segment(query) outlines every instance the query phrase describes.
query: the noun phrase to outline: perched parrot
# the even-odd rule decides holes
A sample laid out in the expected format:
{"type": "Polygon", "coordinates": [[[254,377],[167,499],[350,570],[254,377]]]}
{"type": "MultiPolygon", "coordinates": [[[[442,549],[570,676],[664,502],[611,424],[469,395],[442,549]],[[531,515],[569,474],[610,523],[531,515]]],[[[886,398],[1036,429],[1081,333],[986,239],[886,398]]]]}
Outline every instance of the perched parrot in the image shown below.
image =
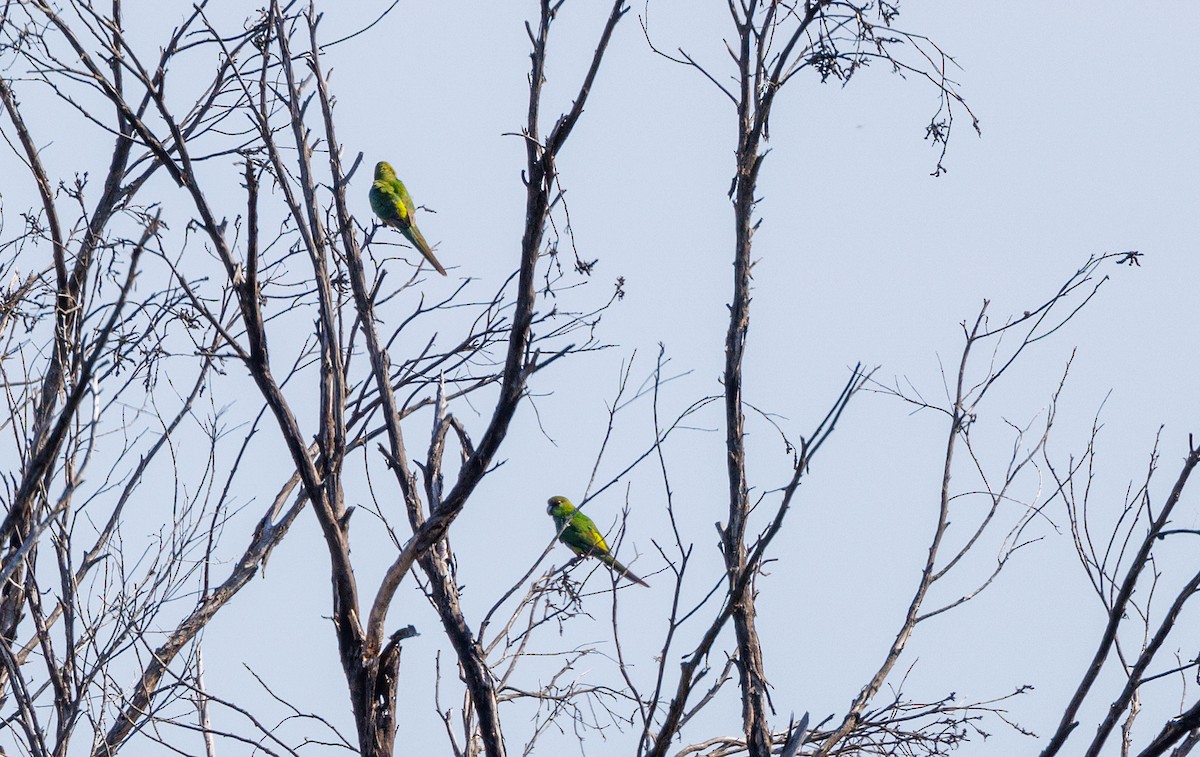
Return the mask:
{"type": "Polygon", "coordinates": [[[446,271],[438,261],[413,220],[415,208],[414,203],[403,183],[398,179],[394,170],[389,163],[381,161],[375,167],[374,180],[369,195],[371,207],[384,224],[400,231],[432,265],[441,275],[446,276],[446,271]]]}
{"type": "Polygon", "coordinates": [[[547,513],[553,517],[561,541],[580,557],[593,556],[610,567],[617,573],[642,586],[649,586],[645,581],[630,571],[612,555],[601,533],[590,518],[578,510],[565,496],[553,496],[548,501],[547,513]]]}

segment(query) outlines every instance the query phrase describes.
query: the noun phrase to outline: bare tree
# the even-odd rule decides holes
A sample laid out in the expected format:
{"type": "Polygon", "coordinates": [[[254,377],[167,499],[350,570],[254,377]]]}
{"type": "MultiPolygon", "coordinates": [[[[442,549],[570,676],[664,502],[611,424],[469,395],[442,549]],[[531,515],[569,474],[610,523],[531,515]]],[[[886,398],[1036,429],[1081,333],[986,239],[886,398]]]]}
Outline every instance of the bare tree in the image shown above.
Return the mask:
{"type": "MultiPolygon", "coordinates": [[[[0,729],[17,754],[110,756],[147,738],[170,750],[216,753],[219,741],[269,754],[297,754],[314,744],[372,756],[397,754],[397,712],[433,702],[454,755],[533,753],[550,732],[574,733],[584,745],[615,723],[639,755],[944,754],[1006,716],[1007,691],[982,702],[913,698],[904,693],[906,645],[923,622],[948,614],[991,586],[1052,504],[1065,503],[1075,546],[1109,618],[1092,661],[1043,754],[1056,755],[1077,725],[1082,703],[1115,653],[1123,682],[1088,750],[1097,755],[1120,725],[1123,753],[1136,753],[1132,729],[1144,684],[1194,669],[1195,659],[1153,671],[1200,577],[1183,580],[1161,616],[1133,600],[1139,586],[1157,581],[1155,547],[1196,534],[1170,525],[1199,454],[1193,444],[1170,493],[1156,506],[1149,473],[1113,529],[1097,540],[1087,507],[1093,454],[1056,464],[1047,448],[1059,393],[1040,422],[1011,428],[1011,453],[997,464],[970,437],[991,390],[1031,346],[1060,332],[1105,282],[1100,265],[1137,260],[1136,253],[1097,256],[1024,315],[994,323],[987,304],[963,327],[964,345],[943,403],[855,365],[811,429],[793,429],[752,404],[745,393],[759,187],[775,99],[803,75],[846,84],[872,62],[927,82],[939,98],[926,133],[938,148],[938,175],[955,116],[975,119],[946,73],[954,62],[927,38],[897,29],[893,3],[730,1],[732,73],[682,51],[661,55],[706,78],[732,106],[737,137],[730,196],[736,238],[721,390],[669,415],[661,396],[672,380],[664,351],[638,386],[633,357],[622,363],[583,505],[655,467],[672,533],[654,542],[669,600],[651,659],[636,659],[615,578],[597,590],[593,560],[544,569],[554,542],[477,618],[463,606],[451,529],[505,453],[513,420],[562,363],[604,348],[598,325],[623,283],[590,308],[562,296],[593,273],[575,247],[557,162],[587,107],[628,7],[613,0],[580,57],[582,72],[565,107],[549,105],[543,86],[557,58],[554,23],[573,4],[541,0],[527,29],[530,46],[521,238],[497,242],[513,262],[512,275],[489,290],[467,277],[440,300],[426,299],[423,277],[346,193],[365,160],[338,141],[336,104],[316,2],[273,2],[247,19],[200,1],[165,40],[130,39],[125,3],[27,1],[0,5],[0,126],[36,203],[0,236],[0,376],[6,401],[0,606],[0,729]],[[783,720],[769,697],[771,659],[758,634],[759,579],[821,450],[862,391],[879,392],[945,419],[946,440],[926,559],[891,644],[843,713],[783,720]],[[337,720],[295,707],[263,678],[258,695],[234,699],[208,683],[202,633],[256,575],[301,516],[316,520],[328,558],[331,623],[355,734],[343,734],[337,720]],[[696,421],[718,415],[728,485],[717,549],[696,547],[679,526],[667,453],[696,421]],[[431,692],[402,684],[401,649],[419,629],[388,614],[408,576],[430,602],[450,651],[431,692]],[[44,152],[64,122],[109,162],[99,183],[85,171],[54,173],[44,152]],[[781,435],[788,474],[780,481],[751,481],[746,428],[760,423],[781,435]],[[609,441],[631,411],[652,416],[654,437],[639,450],[614,450],[609,441]],[[378,577],[350,547],[368,535],[393,547],[378,577]],[[740,704],[741,730],[715,732],[702,716],[728,704],[733,689],[740,704]],[[1040,500],[1022,493],[1022,479],[1039,466],[1053,472],[1055,491],[1040,500]],[[970,592],[940,594],[944,578],[984,567],[970,592]],[[607,639],[573,644],[564,630],[600,623],[607,639]],[[263,715],[264,701],[283,706],[300,737],[263,715]],[[286,460],[264,498],[261,458],[286,460]],[[58,124],[25,104],[34,93],[58,107],[58,124]],[[969,496],[988,503],[970,518],[950,516],[969,496]],[[595,682],[572,672],[585,660],[602,670],[595,682]],[[514,727],[505,709],[533,716],[514,727]],[[366,480],[370,501],[348,495],[366,480]],[[1136,642],[1121,632],[1141,624],[1136,642]]],[[[1140,754],[1186,754],[1200,738],[1200,704],[1166,717],[1140,754]]]]}
{"type": "MultiPolygon", "coordinates": [[[[346,171],[335,132],[334,100],[321,67],[320,16],[312,5],[274,3],[232,34],[221,28],[207,4],[199,4],[150,64],[125,37],[121,2],[106,11],[82,3],[61,11],[47,4],[8,5],[3,20],[8,53],[86,121],[115,137],[112,165],[94,209],[85,205],[85,179],[57,186],[43,168],[10,77],[0,83],[6,111],[44,206],[9,250],[50,243],[56,264],[30,276],[8,294],[5,325],[25,373],[5,376],[21,466],[8,479],[4,670],[30,753],[61,754],[82,719],[99,735],[91,751],[110,755],[150,723],[183,722],[167,713],[169,701],[201,692],[199,656],[180,674],[177,656],[194,646],[200,631],[257,571],[304,506],[311,506],[329,551],[333,589],[333,619],[362,754],[393,754],[401,643],[414,629],[387,630],[387,610],[403,578],[419,564],[469,687],[486,753],[505,753],[490,674],[459,608],[445,536],[494,459],[532,376],[561,357],[594,347],[570,341],[575,330],[594,324],[600,313],[536,313],[538,259],[546,254],[545,233],[558,191],[555,160],[580,116],[624,4],[615,2],[575,101],[543,136],[540,108],[549,30],[557,8],[544,2],[536,29],[527,127],[527,215],[517,274],[490,298],[469,304],[477,313],[460,335],[439,340],[435,326],[423,349],[395,361],[388,346],[460,302],[464,289],[431,306],[421,302],[406,316],[384,318],[379,309],[419,283],[416,277],[387,289],[389,253],[351,214],[345,189],[362,156],[346,171]],[[248,374],[263,400],[242,452],[264,419],[271,418],[296,470],[258,521],[243,553],[225,579],[186,569],[185,555],[210,554],[231,505],[238,463],[221,483],[215,458],[220,410],[213,408],[209,436],[214,449],[192,495],[179,504],[156,551],[139,563],[116,542],[127,500],[192,411],[216,368],[248,374]],[[343,483],[346,456],[384,435],[379,452],[394,472],[412,533],[400,538],[387,513],[379,513],[397,540],[397,556],[366,604],[358,596],[343,483]],[[120,475],[92,495],[108,503],[114,485],[125,489],[90,549],[73,536],[80,513],[73,490],[99,436],[122,432],[131,440],[111,461],[120,475]],[[208,255],[165,247],[158,212],[135,205],[139,191],[163,173],[183,191],[189,239],[194,231],[208,255]],[[198,602],[147,655],[132,687],[118,682],[121,654],[141,655],[148,621],[161,615],[168,600],[199,581],[198,602]],[[203,51],[219,60],[210,80],[191,103],[168,100],[168,71],[203,51]],[[418,479],[414,474],[401,422],[428,406],[436,409],[435,430],[418,479]],[[193,389],[168,413],[155,392],[161,364],[167,360],[195,365],[193,389]],[[494,410],[476,445],[447,402],[476,392],[493,396],[494,410]],[[241,167],[243,207],[232,226],[222,218],[228,194],[201,168],[207,162],[241,167]],[[59,605],[42,608],[37,558],[44,533],[58,551],[59,605]],[[126,404],[119,392],[145,390],[146,432],[103,419],[126,404]],[[287,387],[309,383],[320,392],[319,410],[311,432],[293,410],[287,387]],[[158,259],[159,286],[150,297],[129,303],[147,249],[158,259]],[[442,457],[450,435],[463,453],[454,484],[443,491],[442,457]],[[287,358],[284,323],[315,323],[314,335],[287,358]],[[77,591],[90,572],[113,561],[118,581],[108,573],[97,599],[77,591]],[[39,687],[24,664],[32,651],[41,653],[49,679],[39,687]],[[54,728],[37,722],[38,700],[48,688],[53,697],[54,728]],[[64,229],[62,219],[78,204],[80,240],[64,229]],[[118,221],[142,230],[132,241],[109,229],[118,221]],[[264,176],[281,205],[261,208],[264,176]],[[95,653],[85,653],[114,621],[121,624],[95,653]],[[111,106],[111,120],[84,102],[97,96],[111,106]],[[50,316],[49,349],[39,345],[39,327],[50,316]],[[118,467],[141,458],[132,474],[118,467]],[[354,371],[360,350],[368,364],[354,371]]],[[[190,489],[180,465],[177,498],[190,489]]]]}
{"type": "Polygon", "coordinates": [[[1183,572],[1158,566],[1174,566],[1174,560],[1157,558],[1156,549],[1164,542],[1197,535],[1195,529],[1169,528],[1200,456],[1200,451],[1189,435],[1188,451],[1164,496],[1156,492],[1152,482],[1160,462],[1157,443],[1141,483],[1127,492],[1123,508],[1114,526],[1096,526],[1090,506],[1097,461],[1098,422],[1085,454],[1057,464],[1047,457],[1046,464],[1070,513],[1071,532],[1077,553],[1107,618],[1091,661],[1085,670],[1042,754],[1057,755],[1079,724],[1080,709],[1103,672],[1116,668],[1124,682],[1109,704],[1084,754],[1100,755],[1120,725],[1120,753],[1141,755],[1188,754],[1195,748],[1200,727],[1200,704],[1187,691],[1185,674],[1200,665],[1196,658],[1166,662],[1166,670],[1152,670],[1151,665],[1164,665],[1160,658],[1169,639],[1187,631],[1180,627],[1181,614],[1200,588],[1200,575],[1193,566],[1183,566],[1183,572]],[[1153,737],[1139,749],[1134,742],[1133,725],[1143,713],[1143,694],[1154,682],[1182,681],[1179,712],[1169,712],[1153,737]],[[1172,592],[1164,611],[1152,607],[1157,594],[1163,591],[1172,592]],[[1134,599],[1140,588],[1144,599],[1134,599]]]}

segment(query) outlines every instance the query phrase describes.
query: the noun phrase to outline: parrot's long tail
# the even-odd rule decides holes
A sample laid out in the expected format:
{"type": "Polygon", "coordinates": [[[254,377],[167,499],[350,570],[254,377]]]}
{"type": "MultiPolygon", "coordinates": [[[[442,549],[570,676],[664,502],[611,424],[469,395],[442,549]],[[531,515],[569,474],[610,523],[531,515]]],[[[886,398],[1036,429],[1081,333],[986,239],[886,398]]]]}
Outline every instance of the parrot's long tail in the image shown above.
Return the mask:
{"type": "Polygon", "coordinates": [[[435,257],[431,249],[421,233],[413,223],[406,228],[401,229],[404,234],[408,239],[426,259],[441,275],[446,276],[447,272],[435,257]]]}
{"type": "Polygon", "coordinates": [[[631,571],[610,554],[596,555],[614,570],[621,575],[636,583],[646,587],[650,585],[631,571]]]}

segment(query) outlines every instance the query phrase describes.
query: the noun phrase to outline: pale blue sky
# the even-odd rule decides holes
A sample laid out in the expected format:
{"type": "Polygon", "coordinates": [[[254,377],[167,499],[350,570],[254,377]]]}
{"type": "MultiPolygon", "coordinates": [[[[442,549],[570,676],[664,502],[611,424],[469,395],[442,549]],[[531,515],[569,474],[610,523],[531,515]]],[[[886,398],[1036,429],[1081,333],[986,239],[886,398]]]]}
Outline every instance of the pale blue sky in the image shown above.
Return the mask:
{"type": "MultiPolygon", "coordinates": [[[[1134,248],[1147,254],[1142,269],[1107,268],[1114,278],[1074,325],[1036,348],[993,398],[983,448],[1002,466],[1009,438],[1000,417],[1024,424],[1043,412],[1070,352],[1079,347],[1051,451],[1059,459],[1082,450],[1091,419],[1106,396],[1102,504],[1117,510],[1128,480],[1141,475],[1156,429],[1164,423],[1164,479],[1200,420],[1194,399],[1197,259],[1197,66],[1192,35],[1200,10],[1177,2],[1138,7],[938,2],[905,6],[900,26],[929,36],[962,64],[955,77],[984,128],[978,139],[960,112],[944,177],[930,178],[937,154],[921,137],[936,100],[930,86],[874,68],[845,89],[800,78],[780,97],[765,169],[747,377],[748,399],[785,417],[792,432],[810,429],[855,361],[881,366],[880,378],[906,377],[932,397],[940,397],[939,363],[957,361],[962,322],[988,297],[998,320],[1038,305],[1092,254],[1134,248]]],[[[643,374],[661,340],[677,369],[694,371],[669,390],[664,405],[678,408],[717,386],[731,276],[732,213],[725,195],[732,167],[733,111],[700,75],[653,56],[632,17],[618,32],[583,121],[560,162],[581,255],[602,261],[581,300],[595,302],[621,274],[629,294],[606,321],[601,338],[621,346],[608,355],[575,363],[570,378],[548,375],[556,395],[539,400],[541,423],[557,445],[540,440],[530,412],[518,418],[523,436],[454,532],[470,608],[488,604],[488,582],[509,560],[470,560],[494,541],[497,517],[515,552],[533,552],[548,536],[539,505],[550,492],[577,496],[589,471],[618,371],[617,359],[636,348],[643,374]]],[[[781,725],[789,710],[839,714],[887,649],[916,580],[935,512],[945,424],[879,395],[859,399],[806,485],[762,590],[761,622],[781,725]]],[[[398,160],[413,191],[439,211],[425,227],[461,272],[493,281],[511,267],[520,221],[520,142],[500,133],[516,129],[524,109],[525,46],[520,7],[412,7],[371,34],[398,51],[408,74],[396,99],[339,62],[339,90],[343,111],[347,148],[398,160]],[[366,107],[383,114],[399,133],[378,130],[365,117],[366,107]]],[[[1021,724],[1045,736],[1093,649],[1103,618],[1077,567],[1059,503],[1042,535],[978,601],[920,628],[902,666],[920,657],[906,693],[926,701],[956,691],[962,701],[1001,695],[1026,682],[1038,688],[1007,706],[1021,724]]],[[[677,503],[690,509],[698,550],[715,559],[714,523],[725,505],[720,433],[678,439],[670,454],[677,503]]],[[[721,39],[730,34],[723,3],[652,2],[649,30],[665,49],[683,46],[718,72],[729,70],[721,39]]],[[[602,9],[567,5],[551,50],[547,115],[564,106],[585,58],[602,9]]],[[[648,538],[664,533],[661,486],[648,470],[632,480],[629,542],[644,573],[659,566],[648,538]]],[[[779,485],[785,459],[775,437],[758,423],[752,474],[758,488],[779,485]]],[[[641,620],[663,613],[669,590],[661,578],[649,593],[625,592],[624,609],[641,620]]],[[[1035,744],[992,724],[993,739],[967,747],[967,754],[1011,754],[1035,744]]],[[[645,408],[625,419],[627,448],[606,467],[615,470],[649,435],[645,408]]],[[[624,499],[616,488],[591,506],[609,520],[624,499]]],[[[738,706],[731,696],[711,722],[736,730],[738,706]]],[[[424,655],[416,643],[405,652],[407,669],[416,673],[424,655]]],[[[981,577],[990,569],[989,552],[967,573],[981,577]]],[[[1039,482],[1031,478],[1021,493],[1032,498],[1039,482]]],[[[954,597],[947,586],[930,603],[954,597]]]]}
{"type": "MultiPolygon", "coordinates": [[[[1003,466],[1010,438],[1001,418],[1023,425],[1043,413],[1072,349],[1078,349],[1049,450],[1056,460],[1083,450],[1093,416],[1104,403],[1099,507],[1119,508],[1128,482],[1142,474],[1156,430],[1164,424],[1162,487],[1200,422],[1196,316],[1200,89],[1194,39],[1200,7],[1179,1],[1129,4],[959,3],[944,1],[904,5],[898,26],[931,37],[963,67],[953,75],[982,125],[981,139],[960,111],[943,176],[932,178],[937,152],[921,137],[937,101],[932,87],[873,66],[846,88],[800,76],[782,93],[772,120],[771,153],[762,172],[746,397],[798,435],[818,421],[857,360],[941,400],[940,363],[957,364],[962,320],[973,318],[985,297],[997,321],[1040,304],[1092,255],[1136,248],[1146,254],[1141,268],[1106,267],[1112,278],[1076,322],[1032,350],[988,404],[976,438],[987,464],[1003,466]]],[[[605,301],[619,275],[628,295],[607,314],[597,335],[614,349],[562,363],[533,381],[538,413],[522,408],[502,458],[452,531],[469,622],[475,625],[498,593],[518,578],[553,534],[543,503],[550,494],[583,495],[622,363],[636,350],[635,384],[648,374],[661,341],[679,378],[663,392],[666,415],[718,390],[732,261],[733,108],[706,79],[650,53],[638,23],[639,3],[617,31],[583,118],[558,163],[580,255],[601,261],[587,284],[559,298],[560,308],[587,309],[605,301]]],[[[347,162],[365,153],[352,193],[365,223],[369,165],[390,159],[426,212],[420,225],[451,274],[422,284],[429,297],[444,295],[469,275],[475,296],[487,297],[516,264],[523,218],[523,145],[517,136],[525,115],[528,44],[523,24],[535,3],[418,3],[406,1],[378,26],[328,54],[347,162]]],[[[760,586],[760,622],[780,727],[791,711],[838,716],[883,657],[917,580],[936,512],[945,423],[882,395],[860,396],[814,466],[760,586]]],[[[1104,619],[1074,557],[1060,502],[1054,504],[1033,545],[974,603],[920,627],[900,667],[919,659],[905,693],[927,701],[957,691],[962,702],[1002,695],[1027,682],[1037,689],[1006,705],[1014,720],[1043,736],[1051,730],[1096,641],[1104,619]]],[[[353,731],[328,617],[327,561],[316,526],[307,515],[274,554],[265,574],[224,611],[205,635],[211,686],[230,695],[249,685],[245,661],[285,696],[353,731]]],[[[705,570],[686,590],[699,597],[718,573],[713,522],[724,517],[723,432],[693,431],[667,446],[674,492],[705,570]]],[[[452,667],[437,621],[409,579],[392,608],[391,625],[415,624],[422,635],[403,647],[402,742],[425,753],[448,753],[429,695],[435,652],[452,667]]],[[[731,70],[721,39],[732,34],[724,2],[650,0],[650,33],[665,50],[682,46],[718,73],[731,70]]],[[[643,576],[664,567],[649,540],[666,534],[661,481],[649,466],[588,506],[595,520],[609,525],[627,499],[631,509],[624,550],[643,576]]],[[[607,4],[568,2],[552,32],[544,124],[567,106],[592,49],[607,4]]],[[[626,649],[648,677],[671,588],[663,574],[648,589],[622,592],[622,614],[641,629],[626,649]]],[[[758,491],[783,484],[788,459],[770,428],[753,423],[750,473],[758,491]]],[[[640,453],[653,431],[644,401],[625,411],[601,480],[640,453]]],[[[360,590],[369,597],[390,549],[366,513],[355,517],[360,590]]],[[[993,724],[963,754],[1026,754],[1041,744],[993,724]]],[[[737,732],[740,712],[731,688],[689,738],[737,732]]],[[[324,38],[335,39],[387,5],[328,10],[324,38]]],[[[45,159],[59,175],[88,158],[77,142],[56,139],[45,159]]],[[[597,595],[594,625],[577,624],[563,645],[606,638],[609,605],[597,595]]],[[[509,751],[520,752],[528,714],[508,709],[509,751]]],[[[630,753],[628,733],[589,745],[589,754],[630,753]]],[[[285,451],[265,432],[260,443],[272,466],[286,467],[285,451]]],[[[480,430],[490,410],[453,409],[480,430]]],[[[256,513],[278,485],[269,478],[253,496],[256,513]]],[[[557,753],[572,737],[549,735],[539,753],[557,753]]],[[[716,407],[695,424],[715,430],[722,420],[716,407]]],[[[1040,484],[1034,475],[1019,492],[1032,501],[1040,484]]],[[[991,552],[965,571],[986,576],[991,552]]],[[[1179,517],[1198,522],[1194,494],[1179,517]]],[[[245,537],[231,530],[226,549],[241,549],[245,537]]],[[[930,598],[938,605],[967,582],[930,598]]],[[[459,704],[457,691],[444,694],[443,707],[459,704]]],[[[425,418],[408,432],[423,441],[425,418]]]]}
{"type": "MultiPolygon", "coordinates": [[[[1194,397],[1197,173],[1195,56],[1190,37],[1200,13],[1179,3],[1079,8],[941,2],[906,8],[900,24],[935,40],[964,67],[954,75],[983,125],[978,139],[960,115],[944,177],[930,178],[937,154],[921,138],[935,95],[922,81],[902,81],[877,66],[845,89],[800,78],[780,99],[765,169],[747,377],[748,399],[783,416],[792,433],[809,430],[855,361],[881,366],[880,378],[906,377],[932,397],[940,396],[939,361],[956,362],[963,321],[988,297],[997,320],[1028,309],[1053,292],[1091,254],[1135,248],[1147,254],[1142,269],[1108,269],[1114,278],[1075,324],[1038,347],[997,393],[987,427],[992,466],[1004,463],[1008,437],[1001,416],[1023,424],[1043,412],[1070,351],[1079,348],[1051,452],[1060,458],[1082,449],[1092,416],[1106,396],[1104,505],[1119,505],[1126,481],[1141,474],[1157,425],[1166,424],[1163,461],[1175,461],[1200,417],[1194,397]]],[[[541,504],[550,493],[582,494],[623,358],[637,349],[640,379],[663,341],[676,371],[693,371],[667,390],[663,405],[677,410],[702,394],[716,392],[730,285],[732,110],[708,81],[651,54],[633,17],[619,29],[586,112],[560,163],[580,255],[601,260],[591,283],[567,302],[581,308],[605,299],[616,276],[625,276],[627,296],[605,320],[600,339],[620,347],[541,376],[539,414],[521,411],[503,468],[488,480],[453,532],[469,615],[477,622],[498,589],[517,578],[551,534],[541,504]]],[[[456,276],[471,275],[488,292],[515,261],[522,216],[519,139],[527,64],[523,6],[406,4],[402,12],[331,55],[346,152],[394,162],[419,201],[437,210],[421,224],[451,270],[451,281],[428,280],[427,292],[448,292],[456,276]],[[405,75],[381,82],[372,52],[386,46],[405,75]]],[[[790,710],[839,714],[887,649],[916,580],[935,512],[945,424],[880,395],[858,399],[808,481],[761,589],[761,624],[781,726],[790,710]]],[[[906,693],[926,701],[957,691],[961,701],[999,696],[1026,682],[1038,688],[1007,706],[1020,724],[1045,735],[1090,654],[1102,620],[1065,535],[1043,525],[1044,541],[1023,552],[997,584],[971,605],[920,628],[902,665],[920,657],[906,693]]],[[[293,693],[311,692],[314,672],[329,683],[325,714],[345,713],[343,689],[327,627],[320,541],[308,522],[275,556],[267,582],[250,590],[265,602],[297,566],[308,563],[317,590],[288,613],[321,640],[296,639],[297,649],[324,651],[313,667],[293,672],[293,693]]],[[[724,488],[720,433],[679,437],[668,451],[676,497],[712,573],[724,488]]],[[[719,71],[728,70],[720,38],[730,34],[723,4],[653,2],[650,32],[665,49],[683,46],[719,71]]],[[[568,3],[552,40],[545,114],[566,107],[601,19],[601,9],[568,3]]],[[[649,539],[665,533],[661,484],[648,469],[631,480],[628,542],[643,574],[661,567],[649,539]]],[[[440,631],[417,595],[402,590],[391,617],[423,630],[404,650],[405,684],[426,692],[440,631]]],[[[786,461],[775,438],[758,423],[751,472],[758,488],[779,485],[786,461]]],[[[650,437],[645,403],[627,412],[607,472],[620,468],[650,437]]],[[[670,598],[665,575],[648,592],[624,592],[622,611],[653,628],[670,598]]],[[[968,755],[1032,751],[1033,742],[991,724],[992,739],[967,747],[968,755]]],[[[738,703],[728,695],[691,737],[738,729],[738,703]]],[[[441,747],[431,707],[418,696],[402,725],[441,747]]],[[[596,627],[576,626],[566,644],[604,638],[608,604],[597,596],[596,627]]],[[[590,506],[598,520],[610,523],[624,498],[618,486],[590,506]]],[[[629,642],[647,672],[656,638],[629,642]]],[[[231,616],[209,631],[214,651],[235,625],[231,616]]],[[[625,751],[623,737],[612,736],[588,752],[625,751]]],[[[988,552],[967,573],[982,577],[990,568],[988,552]]],[[[519,739],[524,717],[510,717],[510,739],[519,739]]],[[[241,600],[236,613],[262,613],[259,604],[241,600]]],[[[1060,504],[1049,513],[1065,529],[1060,504]]],[[[584,681],[607,673],[580,669],[584,681]]],[[[953,598],[948,586],[930,602],[953,598]]]]}

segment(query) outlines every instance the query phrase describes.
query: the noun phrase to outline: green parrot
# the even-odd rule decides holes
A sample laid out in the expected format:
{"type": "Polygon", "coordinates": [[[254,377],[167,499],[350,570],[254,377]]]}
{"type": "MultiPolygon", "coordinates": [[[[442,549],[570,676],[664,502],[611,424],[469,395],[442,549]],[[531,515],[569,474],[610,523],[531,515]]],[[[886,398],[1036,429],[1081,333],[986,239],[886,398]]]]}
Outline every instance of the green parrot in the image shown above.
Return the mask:
{"type": "Polygon", "coordinates": [[[638,584],[648,587],[650,585],[629,570],[612,555],[601,533],[591,519],[576,508],[565,496],[553,496],[548,501],[547,513],[553,517],[561,541],[580,557],[594,556],[619,574],[638,584]]]}
{"type": "Polygon", "coordinates": [[[371,207],[384,224],[400,231],[432,265],[441,275],[446,276],[447,272],[438,261],[413,220],[415,208],[413,201],[404,185],[398,178],[390,163],[379,161],[375,167],[374,180],[369,195],[371,207]]]}

